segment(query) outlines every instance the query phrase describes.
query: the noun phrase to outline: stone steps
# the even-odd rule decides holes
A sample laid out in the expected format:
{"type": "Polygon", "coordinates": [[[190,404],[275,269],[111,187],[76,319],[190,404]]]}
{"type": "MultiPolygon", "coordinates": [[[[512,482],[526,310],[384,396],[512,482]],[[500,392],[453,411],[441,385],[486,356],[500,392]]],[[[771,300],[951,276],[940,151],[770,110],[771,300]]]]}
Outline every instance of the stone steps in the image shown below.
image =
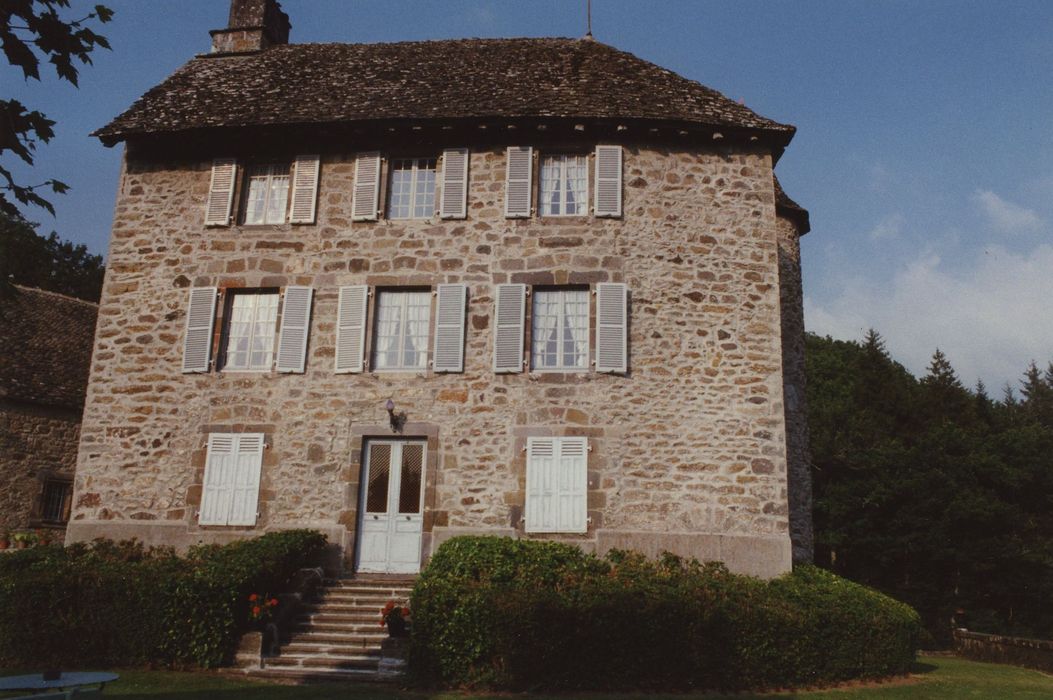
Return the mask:
{"type": "Polygon", "coordinates": [[[279,656],[265,658],[262,669],[252,675],[301,681],[332,680],[390,680],[398,677],[404,664],[399,660],[383,658],[381,647],[388,634],[380,624],[381,610],[391,600],[401,603],[408,601],[413,582],[413,578],[365,575],[327,580],[316,601],[303,606],[302,614],[297,617],[291,639],[281,649],[279,656]]]}

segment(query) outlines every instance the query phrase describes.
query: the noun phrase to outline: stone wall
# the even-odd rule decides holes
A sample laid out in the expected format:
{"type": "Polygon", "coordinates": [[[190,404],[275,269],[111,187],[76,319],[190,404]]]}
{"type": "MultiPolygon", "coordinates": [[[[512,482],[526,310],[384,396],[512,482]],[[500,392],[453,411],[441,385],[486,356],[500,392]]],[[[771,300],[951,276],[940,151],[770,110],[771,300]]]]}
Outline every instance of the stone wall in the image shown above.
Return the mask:
{"type": "Polygon", "coordinates": [[[0,400],[0,530],[35,527],[44,480],[48,476],[72,477],[76,462],[80,416],[71,409],[40,406],[31,403],[0,400]]]}
{"type": "Polygon", "coordinates": [[[1053,641],[1030,639],[978,633],[958,628],[953,633],[955,651],[960,656],[979,661],[1008,664],[1041,670],[1053,674],[1053,641]]]}
{"type": "Polygon", "coordinates": [[[812,514],[811,458],[807,416],[803,301],[803,289],[801,277],[800,244],[797,227],[788,219],[779,216],[777,221],[782,317],[781,321],[784,393],[786,412],[790,533],[793,546],[793,561],[799,563],[812,563],[814,554],[814,540],[812,514]]]}
{"type": "Polygon", "coordinates": [[[462,531],[522,535],[526,437],[533,435],[580,435],[589,437],[589,534],[561,537],[595,550],[624,545],[727,560],[735,569],[771,576],[790,567],[779,260],[770,153],[711,149],[625,146],[624,219],[583,217],[511,220],[503,218],[504,147],[472,149],[468,220],[351,222],[354,143],[343,153],[323,154],[317,225],[203,227],[210,160],[140,159],[132,148],[120,185],[79,457],[70,540],[128,534],[180,546],[297,525],[321,528],[353,552],[362,440],[392,436],[383,403],[390,397],[409,418],[403,435],[429,439],[425,525],[428,547],[462,531]],[[630,290],[630,372],[625,376],[585,373],[495,375],[491,369],[493,285],[504,282],[591,285],[602,281],[625,282],[630,290]],[[400,373],[333,374],[334,322],[340,285],[431,286],[445,282],[469,285],[464,374],[400,373]],[[277,287],[310,284],[315,290],[306,373],[182,375],[180,369],[188,287],[277,287]],[[267,434],[257,529],[250,531],[196,525],[208,432],[253,431],[267,434]]]}

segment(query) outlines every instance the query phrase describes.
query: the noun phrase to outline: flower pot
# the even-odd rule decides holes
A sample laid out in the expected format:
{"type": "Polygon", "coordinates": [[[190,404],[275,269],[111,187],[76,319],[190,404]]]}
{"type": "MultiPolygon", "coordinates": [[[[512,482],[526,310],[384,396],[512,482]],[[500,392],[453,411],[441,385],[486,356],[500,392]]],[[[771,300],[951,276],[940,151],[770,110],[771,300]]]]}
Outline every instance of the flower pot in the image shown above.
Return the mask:
{"type": "Polygon", "coordinates": [[[9,548],[10,544],[9,540],[5,539],[0,539],[0,550],[5,550],[9,548]]]}
{"type": "Polygon", "coordinates": [[[23,549],[27,548],[28,544],[29,543],[24,540],[18,540],[15,544],[15,548],[20,550],[23,549]]]}

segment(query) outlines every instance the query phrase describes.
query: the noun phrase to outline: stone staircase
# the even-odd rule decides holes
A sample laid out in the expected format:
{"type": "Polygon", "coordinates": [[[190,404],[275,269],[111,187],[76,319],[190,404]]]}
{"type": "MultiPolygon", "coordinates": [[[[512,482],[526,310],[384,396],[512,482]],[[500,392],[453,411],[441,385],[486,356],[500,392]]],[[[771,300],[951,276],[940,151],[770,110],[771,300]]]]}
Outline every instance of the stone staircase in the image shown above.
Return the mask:
{"type": "Polygon", "coordinates": [[[265,658],[262,669],[252,674],[301,680],[383,680],[397,676],[400,669],[388,662],[381,668],[381,644],[387,637],[386,628],[380,626],[381,610],[390,599],[402,603],[408,601],[414,578],[358,574],[331,580],[320,590],[317,602],[305,604],[289,642],[281,646],[280,655],[265,658]]]}

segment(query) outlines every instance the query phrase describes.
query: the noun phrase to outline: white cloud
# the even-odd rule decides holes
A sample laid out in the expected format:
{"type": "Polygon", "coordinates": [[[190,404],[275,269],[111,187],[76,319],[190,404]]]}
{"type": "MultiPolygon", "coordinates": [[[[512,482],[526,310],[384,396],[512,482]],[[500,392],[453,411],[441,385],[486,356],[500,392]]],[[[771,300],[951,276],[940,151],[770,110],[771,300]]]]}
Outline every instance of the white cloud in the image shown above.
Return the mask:
{"type": "Polygon", "coordinates": [[[900,234],[902,230],[904,222],[903,216],[899,214],[893,214],[882,219],[868,234],[870,239],[876,241],[887,239],[897,238],[900,234]]]}
{"type": "Polygon", "coordinates": [[[879,286],[859,279],[848,282],[841,296],[830,303],[818,303],[806,297],[805,312],[807,330],[844,339],[860,339],[867,328],[873,327],[880,332],[892,357],[919,376],[923,375],[936,347],[944,351],[966,385],[973,385],[980,377],[996,396],[998,387],[1009,381],[1015,388],[1028,362],[1034,358],[1041,366],[1053,359],[1053,314],[1050,309],[1053,298],[1053,247],[1045,243],[1022,255],[997,247],[989,248],[956,270],[947,269],[936,254],[917,260],[900,269],[888,284],[879,286]]]}
{"type": "Polygon", "coordinates": [[[978,189],[973,195],[973,199],[987,216],[991,224],[997,229],[1006,233],[1016,233],[1033,230],[1041,226],[1042,220],[1035,211],[1017,204],[1007,201],[994,192],[987,190],[978,189]]]}

